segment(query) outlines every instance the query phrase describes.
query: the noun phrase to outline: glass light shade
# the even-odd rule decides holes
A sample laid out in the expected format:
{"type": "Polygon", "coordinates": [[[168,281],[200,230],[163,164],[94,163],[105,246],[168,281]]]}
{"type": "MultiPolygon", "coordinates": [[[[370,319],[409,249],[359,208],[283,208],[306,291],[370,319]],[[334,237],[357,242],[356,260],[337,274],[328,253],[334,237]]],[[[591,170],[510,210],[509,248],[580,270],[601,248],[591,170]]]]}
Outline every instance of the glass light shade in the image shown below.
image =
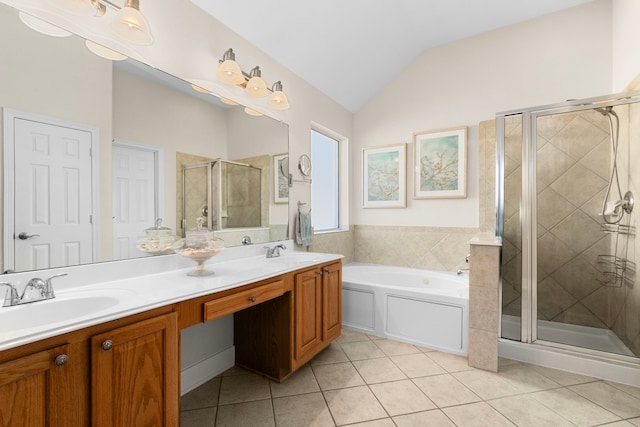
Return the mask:
{"type": "Polygon", "coordinates": [[[280,111],[289,109],[290,107],[288,100],[284,92],[280,91],[274,91],[269,101],[270,106],[274,109],[280,111]]]}
{"type": "Polygon", "coordinates": [[[144,45],[148,45],[153,43],[153,37],[150,31],[148,23],[140,11],[132,7],[124,7],[117,12],[112,23],[112,27],[114,31],[118,36],[127,41],[135,44],[144,45]]]}
{"type": "Polygon", "coordinates": [[[266,96],[269,92],[267,88],[266,82],[261,77],[257,76],[253,76],[248,82],[246,87],[246,91],[250,96],[257,97],[261,97],[266,96]]]}
{"type": "Polygon", "coordinates": [[[54,25],[33,16],[20,11],[19,16],[20,20],[28,27],[33,30],[42,34],[54,37],[67,37],[73,34],[54,25]]]}
{"type": "Polygon", "coordinates": [[[244,82],[244,77],[241,69],[239,65],[234,61],[228,59],[219,64],[217,70],[217,78],[222,81],[226,83],[233,84],[240,84],[244,82]]]}
{"type": "Polygon", "coordinates": [[[124,60],[128,58],[127,56],[120,53],[111,49],[89,40],[86,40],[85,43],[86,47],[93,53],[105,59],[116,61],[124,60]]]}
{"type": "Polygon", "coordinates": [[[246,106],[244,110],[246,114],[253,116],[261,116],[264,114],[262,113],[246,106]]]}
{"type": "Polygon", "coordinates": [[[220,97],[220,101],[225,104],[232,106],[236,106],[240,104],[239,103],[228,98],[224,97],[220,97]]]}

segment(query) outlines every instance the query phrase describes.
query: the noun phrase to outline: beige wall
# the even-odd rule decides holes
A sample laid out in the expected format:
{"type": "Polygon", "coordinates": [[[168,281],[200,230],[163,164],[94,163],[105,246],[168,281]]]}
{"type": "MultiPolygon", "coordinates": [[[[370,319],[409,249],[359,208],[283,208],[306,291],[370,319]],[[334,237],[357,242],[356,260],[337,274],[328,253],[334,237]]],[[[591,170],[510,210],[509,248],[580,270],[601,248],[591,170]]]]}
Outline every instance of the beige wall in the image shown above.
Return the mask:
{"type": "MultiPolygon", "coordinates": [[[[111,153],[111,124],[112,120],[111,101],[111,78],[112,72],[110,62],[99,58],[89,52],[79,39],[72,41],[45,36],[29,29],[16,19],[17,13],[1,8],[0,19],[8,24],[0,26],[0,51],[2,55],[0,62],[0,108],[7,108],[36,114],[51,118],[97,128],[99,132],[100,161],[110,165],[111,153]],[[16,44],[15,39],[24,39],[24,43],[16,44]]],[[[101,198],[100,202],[100,229],[111,236],[111,171],[100,168],[101,198]]],[[[102,259],[111,259],[111,239],[101,239],[99,251],[102,259]]]]}
{"type": "Polygon", "coordinates": [[[461,40],[425,51],[354,115],[354,142],[352,146],[352,223],[362,225],[453,227],[475,228],[479,226],[479,212],[480,190],[478,186],[479,160],[478,142],[479,136],[478,122],[494,119],[496,112],[529,106],[553,103],[567,99],[609,94],[611,87],[611,4],[609,0],[597,0],[584,5],[461,40]],[[413,147],[412,133],[462,126],[468,127],[468,196],[464,199],[414,200],[412,178],[413,147]],[[407,209],[362,209],[360,190],[362,184],[361,151],[366,147],[395,144],[408,141],[408,168],[407,209]]]}
{"type": "Polygon", "coordinates": [[[177,220],[176,213],[176,174],[176,155],[177,151],[208,158],[227,157],[227,137],[226,112],[220,108],[186,94],[120,69],[114,67],[113,78],[113,138],[162,148],[164,152],[164,179],[165,193],[164,224],[174,229],[177,220]]]}

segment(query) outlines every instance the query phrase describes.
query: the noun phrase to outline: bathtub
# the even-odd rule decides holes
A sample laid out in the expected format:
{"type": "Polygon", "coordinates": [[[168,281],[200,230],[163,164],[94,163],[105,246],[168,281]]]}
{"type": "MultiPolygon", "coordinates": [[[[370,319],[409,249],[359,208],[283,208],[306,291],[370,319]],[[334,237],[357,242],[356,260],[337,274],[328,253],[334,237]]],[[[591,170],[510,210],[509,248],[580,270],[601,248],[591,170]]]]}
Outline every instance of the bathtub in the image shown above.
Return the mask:
{"type": "Polygon", "coordinates": [[[371,264],[351,263],[344,266],[342,274],[343,324],[344,328],[455,354],[466,356],[468,347],[468,311],[469,291],[467,274],[460,276],[453,273],[371,264]]]}

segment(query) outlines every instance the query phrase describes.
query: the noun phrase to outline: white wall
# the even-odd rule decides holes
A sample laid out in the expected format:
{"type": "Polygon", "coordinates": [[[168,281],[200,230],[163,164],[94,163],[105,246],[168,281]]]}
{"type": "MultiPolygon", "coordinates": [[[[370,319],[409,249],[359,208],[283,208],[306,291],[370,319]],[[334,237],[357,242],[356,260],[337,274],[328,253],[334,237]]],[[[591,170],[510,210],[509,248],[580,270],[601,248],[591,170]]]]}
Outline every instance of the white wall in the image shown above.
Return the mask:
{"type": "Polygon", "coordinates": [[[578,98],[608,94],[611,89],[611,4],[609,0],[597,0],[585,5],[427,50],[385,87],[361,110],[355,114],[351,181],[353,223],[363,225],[407,225],[457,227],[478,227],[478,123],[495,117],[496,112],[578,98]],[[361,165],[362,148],[412,141],[412,133],[460,126],[468,126],[468,195],[466,199],[413,200],[412,169],[413,149],[410,143],[408,153],[408,168],[407,209],[361,209],[362,170],[361,165]]]}
{"type": "Polygon", "coordinates": [[[640,39],[640,3],[636,0],[613,0],[613,12],[612,16],[613,30],[612,50],[613,54],[613,71],[612,92],[622,92],[640,72],[640,56],[638,53],[638,47],[640,39]]]}

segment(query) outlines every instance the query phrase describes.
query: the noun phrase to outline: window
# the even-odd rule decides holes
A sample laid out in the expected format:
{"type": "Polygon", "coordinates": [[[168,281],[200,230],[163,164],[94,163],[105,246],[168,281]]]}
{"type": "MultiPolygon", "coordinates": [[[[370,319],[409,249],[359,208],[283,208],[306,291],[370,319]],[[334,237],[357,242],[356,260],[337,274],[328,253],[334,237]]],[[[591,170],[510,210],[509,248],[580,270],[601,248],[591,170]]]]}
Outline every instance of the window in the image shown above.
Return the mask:
{"type": "Polygon", "coordinates": [[[319,131],[311,130],[311,147],[312,171],[311,176],[312,180],[311,195],[312,208],[311,212],[313,225],[316,232],[336,230],[341,229],[340,200],[340,174],[341,164],[340,160],[341,154],[341,144],[339,139],[327,135],[319,131]]]}

